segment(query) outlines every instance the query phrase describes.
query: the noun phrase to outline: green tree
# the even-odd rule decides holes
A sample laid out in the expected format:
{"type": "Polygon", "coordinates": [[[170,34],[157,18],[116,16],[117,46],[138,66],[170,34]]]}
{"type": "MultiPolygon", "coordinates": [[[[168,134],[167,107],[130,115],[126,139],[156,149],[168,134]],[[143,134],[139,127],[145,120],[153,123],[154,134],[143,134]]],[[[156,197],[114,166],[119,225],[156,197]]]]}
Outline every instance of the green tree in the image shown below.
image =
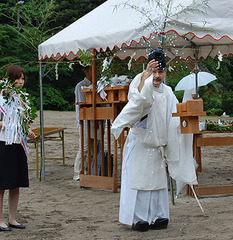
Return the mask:
{"type": "Polygon", "coordinates": [[[74,22],[91,11],[98,6],[105,2],[107,0],[56,0],[57,5],[56,6],[56,12],[60,14],[55,15],[56,21],[49,24],[49,27],[59,27],[61,30],[74,22]]]}
{"type": "MultiPolygon", "coordinates": [[[[37,107],[39,107],[39,98],[38,51],[38,45],[80,17],[82,13],[87,13],[91,9],[104,2],[104,1],[83,1],[78,0],[72,1],[48,0],[25,0],[23,4],[20,7],[20,27],[17,29],[17,12],[18,8],[17,1],[13,0],[3,1],[0,4],[0,17],[1,21],[0,28],[0,37],[1,43],[0,50],[0,74],[2,74],[6,66],[10,64],[20,64],[25,70],[27,79],[26,83],[27,91],[34,95],[37,99],[37,107]],[[81,13],[78,9],[82,9],[81,13]]],[[[73,102],[74,100],[74,86],[83,76],[80,66],[75,65],[71,71],[68,67],[68,63],[66,64],[59,64],[59,78],[57,82],[55,79],[55,73],[54,69],[42,80],[48,90],[45,90],[44,99],[47,109],[74,110],[73,102]],[[54,90],[54,102],[51,98],[52,87],[54,90]],[[56,100],[60,97],[60,101],[56,100]]],[[[55,63],[51,64],[47,64],[48,66],[45,72],[55,63]]]]}

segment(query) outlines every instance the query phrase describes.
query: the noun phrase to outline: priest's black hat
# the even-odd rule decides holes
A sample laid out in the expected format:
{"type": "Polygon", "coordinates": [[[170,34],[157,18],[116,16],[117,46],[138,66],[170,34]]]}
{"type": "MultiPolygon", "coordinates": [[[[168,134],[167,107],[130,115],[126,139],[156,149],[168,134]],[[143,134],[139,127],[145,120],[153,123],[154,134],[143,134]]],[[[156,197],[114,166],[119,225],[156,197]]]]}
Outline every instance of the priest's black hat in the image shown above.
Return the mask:
{"type": "Polygon", "coordinates": [[[160,48],[155,48],[151,50],[148,56],[148,62],[149,62],[154,59],[159,62],[159,68],[160,70],[164,70],[166,67],[166,59],[164,51],[160,48]]]}

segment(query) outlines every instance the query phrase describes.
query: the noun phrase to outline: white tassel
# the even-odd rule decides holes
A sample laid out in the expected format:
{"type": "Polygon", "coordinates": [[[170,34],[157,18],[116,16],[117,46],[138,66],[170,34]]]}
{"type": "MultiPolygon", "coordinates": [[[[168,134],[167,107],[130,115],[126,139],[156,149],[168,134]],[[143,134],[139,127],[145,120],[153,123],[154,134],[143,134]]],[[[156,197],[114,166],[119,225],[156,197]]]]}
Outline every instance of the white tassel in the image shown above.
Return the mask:
{"type": "Polygon", "coordinates": [[[171,65],[169,65],[168,70],[169,72],[174,71],[174,68],[171,67],[171,65]]]}
{"type": "Polygon", "coordinates": [[[218,59],[220,62],[223,61],[223,55],[219,50],[218,54],[219,52],[218,57],[218,59]]]}
{"type": "Polygon", "coordinates": [[[219,70],[220,68],[220,62],[224,61],[223,60],[223,56],[221,52],[219,50],[218,54],[219,52],[218,57],[218,61],[219,59],[218,63],[218,67],[217,65],[216,70],[219,70]]]}
{"type": "Polygon", "coordinates": [[[73,67],[74,63],[70,63],[68,67],[69,67],[69,69],[73,70],[73,67]]]}
{"type": "Polygon", "coordinates": [[[59,77],[58,70],[58,61],[55,65],[55,75],[57,81],[59,77]]]}
{"type": "Polygon", "coordinates": [[[217,65],[216,70],[219,70],[221,65],[220,66],[220,61],[218,61],[218,67],[217,65]]]}
{"type": "Polygon", "coordinates": [[[107,58],[108,57],[106,57],[103,62],[102,65],[102,72],[103,72],[108,69],[111,63],[112,59],[111,56],[108,62],[107,58]]]}
{"type": "Polygon", "coordinates": [[[128,70],[130,70],[131,69],[133,57],[137,54],[136,53],[135,51],[131,56],[129,61],[127,65],[128,65],[128,70]]]}

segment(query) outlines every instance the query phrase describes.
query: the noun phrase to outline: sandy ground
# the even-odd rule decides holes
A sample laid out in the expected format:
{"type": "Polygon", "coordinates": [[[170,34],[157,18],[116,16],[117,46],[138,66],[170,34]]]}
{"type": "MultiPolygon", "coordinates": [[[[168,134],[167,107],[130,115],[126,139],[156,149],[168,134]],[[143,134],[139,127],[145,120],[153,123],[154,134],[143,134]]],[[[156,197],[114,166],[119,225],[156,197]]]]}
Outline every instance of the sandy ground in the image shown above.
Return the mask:
{"type": "MultiPolygon", "coordinates": [[[[66,127],[65,136],[66,166],[64,168],[61,161],[46,160],[46,171],[45,180],[40,182],[36,177],[35,171],[29,171],[30,181],[30,187],[26,189],[21,189],[20,200],[18,210],[18,221],[26,225],[26,230],[14,230],[10,233],[0,232],[0,240],[26,240],[59,239],[63,240],[92,239],[158,239],[195,240],[199,239],[206,240],[220,239],[222,240],[233,239],[233,196],[220,196],[200,198],[200,202],[206,212],[202,213],[195,199],[185,195],[185,190],[175,201],[175,205],[170,204],[170,211],[171,219],[167,230],[154,231],[152,230],[144,233],[134,231],[129,227],[123,225],[118,222],[119,199],[120,194],[105,190],[91,189],[86,189],[80,188],[78,181],[73,181],[73,167],[74,161],[78,148],[78,136],[74,112],[53,112],[46,111],[44,115],[46,127],[66,127]]],[[[233,148],[228,146],[222,147],[205,147],[202,152],[203,164],[203,172],[200,176],[199,181],[200,186],[207,182],[209,185],[224,184],[233,184],[232,163],[233,148]]],[[[61,153],[60,145],[56,142],[45,142],[45,148],[46,156],[54,156],[61,153]]],[[[31,148],[31,152],[28,159],[30,168],[35,166],[35,149],[31,148]]],[[[5,219],[7,219],[7,193],[4,200],[4,211],[5,219]]],[[[33,125],[33,128],[39,126],[38,118],[33,125]]]]}

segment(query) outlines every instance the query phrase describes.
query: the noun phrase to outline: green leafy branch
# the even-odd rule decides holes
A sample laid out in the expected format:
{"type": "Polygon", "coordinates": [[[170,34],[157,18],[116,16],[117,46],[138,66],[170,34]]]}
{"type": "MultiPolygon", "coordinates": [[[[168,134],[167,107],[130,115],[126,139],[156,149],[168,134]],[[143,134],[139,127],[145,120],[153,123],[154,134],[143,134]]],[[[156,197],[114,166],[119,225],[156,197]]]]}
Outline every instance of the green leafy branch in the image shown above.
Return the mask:
{"type": "Polygon", "coordinates": [[[85,51],[85,50],[79,48],[79,52],[78,52],[77,56],[79,60],[78,60],[80,65],[84,67],[92,65],[92,55],[89,51],[85,51]]]}

